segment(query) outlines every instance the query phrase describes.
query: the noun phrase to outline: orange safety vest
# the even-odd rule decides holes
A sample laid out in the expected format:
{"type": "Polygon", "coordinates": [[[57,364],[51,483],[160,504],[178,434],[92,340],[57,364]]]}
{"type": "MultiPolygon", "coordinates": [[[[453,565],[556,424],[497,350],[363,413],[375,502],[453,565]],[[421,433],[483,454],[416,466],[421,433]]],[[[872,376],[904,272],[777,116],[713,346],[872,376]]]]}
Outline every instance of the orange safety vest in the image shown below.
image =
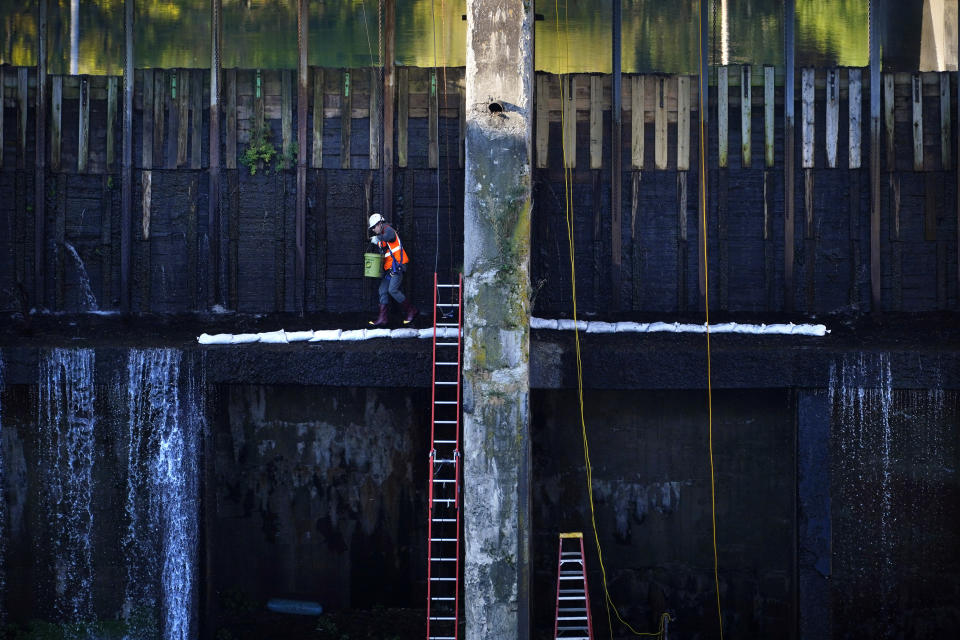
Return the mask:
{"type": "Polygon", "coordinates": [[[399,234],[396,234],[396,238],[393,243],[382,241],[378,244],[384,256],[384,270],[391,270],[395,257],[399,260],[400,264],[406,264],[410,261],[407,252],[403,249],[399,234]]]}

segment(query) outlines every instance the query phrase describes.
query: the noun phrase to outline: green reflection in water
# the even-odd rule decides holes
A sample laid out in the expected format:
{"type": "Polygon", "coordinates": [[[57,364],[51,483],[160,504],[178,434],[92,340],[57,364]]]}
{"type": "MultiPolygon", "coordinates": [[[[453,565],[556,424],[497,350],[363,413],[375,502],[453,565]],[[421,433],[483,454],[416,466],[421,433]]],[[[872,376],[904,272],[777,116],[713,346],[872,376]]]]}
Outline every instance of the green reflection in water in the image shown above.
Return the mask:
{"type": "MultiPolygon", "coordinates": [[[[622,0],[622,67],[625,72],[697,73],[699,0],[622,0]]],[[[535,47],[536,69],[557,72],[610,72],[612,0],[536,0],[535,47]]],[[[76,56],[71,55],[71,0],[48,0],[49,72],[68,74],[74,61],[80,74],[117,74],[123,67],[123,0],[79,0],[76,56]]],[[[209,67],[210,52],[210,0],[134,0],[136,16],[135,40],[136,67],[209,67]]],[[[223,67],[296,68],[296,0],[223,0],[223,67]]],[[[865,66],[868,62],[868,0],[796,0],[797,66],[865,66]]],[[[330,67],[359,67],[380,64],[379,0],[311,0],[309,4],[309,64],[330,67]]],[[[713,65],[721,62],[783,65],[782,0],[703,0],[710,3],[709,48],[713,65]]],[[[402,66],[465,66],[465,0],[396,0],[396,62],[402,66]]],[[[0,5],[0,63],[24,66],[36,64],[36,0],[3,0],[0,5]]],[[[918,68],[919,45],[907,50],[898,43],[919,43],[923,0],[900,0],[883,15],[884,51],[896,69],[918,68]]],[[[956,68],[956,47],[952,44],[945,54],[938,49],[932,57],[947,68],[956,68]]],[[[956,30],[956,0],[943,0],[949,23],[956,30]]]]}

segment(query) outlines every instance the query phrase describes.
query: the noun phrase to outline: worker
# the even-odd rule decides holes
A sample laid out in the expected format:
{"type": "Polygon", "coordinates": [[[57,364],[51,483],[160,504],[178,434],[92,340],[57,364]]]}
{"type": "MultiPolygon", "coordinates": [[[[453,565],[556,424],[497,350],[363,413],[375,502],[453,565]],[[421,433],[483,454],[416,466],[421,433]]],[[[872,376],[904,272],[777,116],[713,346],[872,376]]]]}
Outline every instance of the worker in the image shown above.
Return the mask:
{"type": "Polygon", "coordinates": [[[379,213],[373,213],[368,220],[369,230],[374,234],[369,241],[375,245],[383,256],[383,268],[385,272],[383,276],[378,290],[379,298],[379,314],[376,320],[370,321],[371,325],[377,327],[387,326],[388,301],[391,297],[402,306],[405,325],[411,323],[418,313],[417,309],[410,303],[401,291],[401,286],[404,272],[409,262],[409,255],[404,248],[398,235],[379,213]]]}

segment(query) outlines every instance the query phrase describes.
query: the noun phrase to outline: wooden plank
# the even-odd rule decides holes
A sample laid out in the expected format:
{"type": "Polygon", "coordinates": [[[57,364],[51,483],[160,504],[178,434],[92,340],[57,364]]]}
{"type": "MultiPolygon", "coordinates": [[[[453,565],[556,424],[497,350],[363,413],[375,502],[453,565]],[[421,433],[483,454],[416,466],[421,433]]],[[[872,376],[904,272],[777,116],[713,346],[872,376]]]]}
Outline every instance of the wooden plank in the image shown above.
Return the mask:
{"type": "MultiPolygon", "coordinates": [[[[209,126],[209,140],[208,221],[207,225],[208,233],[209,258],[206,262],[207,268],[207,276],[205,280],[206,306],[224,304],[223,287],[225,279],[223,254],[221,250],[222,231],[223,227],[220,210],[221,200],[221,162],[222,140],[221,134],[222,64],[222,1],[214,0],[210,5],[211,25],[210,30],[211,36],[209,126]]],[[[228,175],[237,177],[237,172],[231,170],[228,175]]],[[[208,603],[211,595],[212,590],[208,590],[208,603]]]]}
{"type": "Polygon", "coordinates": [[[939,216],[939,204],[942,199],[942,189],[940,194],[937,193],[935,178],[936,174],[928,171],[925,176],[924,221],[924,241],[933,242],[937,240],[937,224],[939,216]]]}
{"type": "MultiPolygon", "coordinates": [[[[4,122],[5,100],[5,65],[0,65],[0,168],[3,168],[4,162],[3,156],[4,142],[4,122]]],[[[59,75],[54,78],[60,77],[59,75]]]]}
{"type": "Polygon", "coordinates": [[[118,87],[118,82],[119,78],[116,76],[111,76],[107,78],[107,111],[106,134],[106,168],[108,172],[113,171],[115,167],[115,127],[117,111],[118,87]]]}
{"type": "Polygon", "coordinates": [[[254,114],[253,130],[262,130],[265,126],[265,98],[263,86],[263,73],[258,69],[255,75],[254,114]]]}
{"type": "Polygon", "coordinates": [[[688,242],[688,217],[687,213],[688,201],[688,171],[677,171],[677,215],[678,229],[677,252],[677,289],[678,309],[682,312],[687,311],[687,289],[686,284],[687,278],[688,242]]]}
{"type": "Polygon", "coordinates": [[[562,139],[563,143],[563,163],[565,168],[575,168],[576,164],[576,76],[569,74],[561,76],[562,89],[561,94],[562,139]]]}
{"type": "Polygon", "coordinates": [[[642,170],[644,165],[645,122],[644,97],[644,76],[638,75],[632,77],[631,96],[631,146],[632,168],[636,170],[642,170]]]}
{"type": "Polygon", "coordinates": [[[344,70],[341,85],[341,106],[340,111],[341,133],[340,162],[341,168],[350,168],[351,164],[351,150],[350,141],[351,137],[352,107],[352,102],[351,75],[349,70],[344,70]]]}
{"type": "MultiPolygon", "coordinates": [[[[384,148],[382,186],[382,205],[380,213],[388,220],[393,220],[394,159],[395,138],[394,136],[396,97],[395,37],[396,21],[395,0],[385,0],[383,4],[385,10],[383,18],[384,30],[383,46],[384,98],[384,125],[383,144],[384,148]]],[[[326,287],[318,282],[317,300],[319,305],[325,305],[326,287]]],[[[325,247],[327,230],[323,229],[317,245],[325,247]]],[[[325,214],[322,208],[317,226],[325,226],[325,214]]],[[[461,143],[461,168],[463,165],[463,152],[461,143]]],[[[325,264],[323,270],[325,274],[325,264]]]]}
{"type": "Polygon", "coordinates": [[[176,101],[179,116],[177,130],[177,155],[176,166],[179,167],[186,165],[187,159],[189,123],[190,88],[190,71],[185,69],[178,69],[175,77],[178,83],[176,101]]]}
{"type": "Polygon", "coordinates": [[[369,115],[369,169],[379,169],[380,165],[380,150],[382,125],[380,103],[381,86],[378,68],[370,68],[369,115]]]}
{"type": "Polygon", "coordinates": [[[802,138],[802,168],[814,168],[815,116],[815,70],[811,68],[802,69],[801,78],[802,122],[801,126],[802,138]]]}
{"type": "Polygon", "coordinates": [[[775,107],[775,68],[772,66],[764,66],[764,144],[765,166],[771,168],[775,166],[775,131],[774,127],[775,107]]]}
{"type": "Polygon", "coordinates": [[[77,169],[78,173],[85,173],[88,167],[89,147],[90,91],[90,82],[88,77],[84,75],[80,77],[80,93],[78,123],[78,138],[77,169]]]}
{"type": "Polygon", "coordinates": [[[279,165],[288,169],[293,152],[293,142],[292,119],[293,112],[292,99],[292,87],[293,83],[292,70],[285,69],[280,72],[281,78],[281,150],[282,155],[279,165]]]}
{"type": "Polygon", "coordinates": [[[668,159],[668,141],[666,97],[667,89],[666,85],[667,79],[659,76],[657,84],[658,88],[657,95],[657,102],[655,108],[655,168],[662,170],[667,169],[668,159]]]}
{"type": "Polygon", "coordinates": [[[237,169],[237,69],[230,69],[226,71],[224,80],[225,120],[226,134],[224,152],[224,166],[228,169],[237,169]]]}
{"type": "Polygon", "coordinates": [[[101,281],[102,285],[100,294],[101,306],[108,306],[112,296],[112,269],[114,250],[113,252],[112,233],[113,201],[112,193],[112,176],[104,175],[101,180],[100,199],[102,215],[100,229],[100,244],[99,248],[101,268],[101,281]]]}
{"type": "Polygon", "coordinates": [[[642,308],[642,284],[641,280],[643,255],[641,238],[637,232],[636,224],[639,212],[640,189],[642,176],[641,170],[633,170],[631,174],[631,215],[630,228],[631,232],[632,292],[632,310],[637,311],[642,308]]]}
{"type": "Polygon", "coordinates": [[[886,144],[886,167],[887,171],[894,171],[896,167],[895,144],[895,128],[894,111],[895,107],[894,86],[894,74],[890,73],[883,73],[883,114],[886,136],[885,140],[886,144]]]}
{"type": "MultiPolygon", "coordinates": [[[[63,76],[57,75],[52,77],[51,116],[51,155],[50,162],[52,171],[60,171],[61,165],[62,110],[63,84],[63,76]]],[[[2,149],[2,115],[0,115],[0,149],[2,149]]],[[[2,166],[2,159],[0,159],[0,166],[2,166]]]]}
{"type": "MultiPolygon", "coordinates": [[[[60,249],[65,249],[66,230],[67,173],[61,173],[56,178],[56,189],[53,237],[54,245],[60,249]]],[[[62,311],[64,307],[66,285],[65,272],[65,251],[61,250],[55,252],[54,269],[55,280],[54,307],[62,311]]]]}
{"type": "Polygon", "coordinates": [[[429,79],[428,110],[428,168],[437,168],[439,162],[438,131],[438,107],[439,93],[437,85],[437,75],[435,69],[430,72],[429,79]]]}
{"type": "Polygon", "coordinates": [[[913,167],[914,171],[922,171],[924,167],[923,148],[923,119],[922,88],[921,77],[919,73],[914,73],[911,78],[913,151],[913,167]]]}
{"type": "Polygon", "coordinates": [[[812,168],[806,168],[804,172],[804,189],[805,225],[804,241],[806,274],[805,291],[806,306],[808,311],[813,311],[815,307],[816,255],[817,240],[815,235],[814,212],[814,173],[812,168]]]}
{"type": "Polygon", "coordinates": [[[174,169],[178,166],[179,152],[180,115],[179,102],[179,97],[182,93],[177,85],[178,77],[178,71],[174,69],[167,72],[166,115],[165,129],[170,133],[166,140],[166,148],[162,158],[163,162],[162,167],[169,169],[174,169]]]}
{"type": "Polygon", "coordinates": [[[153,163],[155,167],[164,167],[165,153],[163,144],[165,139],[165,110],[167,98],[167,73],[162,70],[154,70],[154,85],[153,141],[153,163]]]}
{"type": "Polygon", "coordinates": [[[398,117],[397,150],[399,167],[406,167],[408,156],[408,125],[409,103],[409,68],[405,67],[398,69],[398,103],[397,107],[398,117]]]}
{"type": "Polygon", "coordinates": [[[784,93],[784,259],[784,279],[783,306],[785,311],[792,311],[794,307],[795,292],[794,283],[795,251],[795,90],[796,83],[795,70],[795,2],[791,0],[784,3],[784,64],[785,70],[784,93]]]}
{"type": "MultiPolygon", "coordinates": [[[[195,69],[189,72],[191,85],[190,92],[191,108],[191,152],[190,165],[192,169],[200,169],[202,165],[202,124],[203,70],[195,69]]],[[[195,288],[191,291],[195,293],[195,288]]]]}
{"type": "Polygon", "coordinates": [[[729,137],[728,133],[729,119],[728,112],[729,104],[729,70],[727,66],[722,66],[717,69],[718,76],[717,91],[718,127],[718,164],[720,168],[724,168],[728,166],[728,153],[729,137]]]}
{"type": "Polygon", "coordinates": [[[683,75],[677,77],[677,169],[682,172],[690,169],[690,92],[691,80],[689,76],[683,75]]]}
{"type": "Polygon", "coordinates": [[[537,73],[536,78],[535,112],[536,140],[536,168],[546,168],[548,164],[549,140],[549,110],[548,103],[549,97],[548,76],[544,73],[537,73]]]}
{"type": "Polygon", "coordinates": [[[324,72],[323,68],[315,67],[313,70],[313,99],[312,112],[313,118],[311,168],[322,168],[324,112],[323,106],[324,72]]]}
{"type": "Polygon", "coordinates": [[[828,168],[837,168],[837,154],[838,146],[840,89],[839,84],[839,72],[835,67],[826,71],[826,103],[825,114],[826,136],[826,155],[828,168]]]}
{"type": "Polygon", "coordinates": [[[742,65],[741,70],[741,161],[742,167],[750,167],[752,160],[751,138],[752,136],[752,106],[751,65],[742,65]]]}
{"type": "MultiPolygon", "coordinates": [[[[42,302],[46,300],[45,284],[47,271],[46,266],[46,162],[45,158],[46,148],[47,112],[47,3],[38,3],[37,44],[37,55],[34,128],[35,134],[34,173],[34,266],[33,270],[34,290],[34,299],[42,302]]],[[[0,110],[4,109],[3,100],[3,87],[0,83],[0,110]]]]}
{"type": "Polygon", "coordinates": [[[142,201],[141,236],[143,240],[150,240],[151,222],[152,183],[152,171],[147,170],[142,172],[142,201]]]}
{"type": "MultiPolygon", "coordinates": [[[[198,292],[199,266],[198,247],[198,217],[197,213],[199,181],[199,175],[195,173],[191,176],[188,188],[187,199],[188,204],[186,237],[187,253],[187,283],[190,301],[190,309],[194,310],[199,309],[200,303],[198,292]]],[[[203,70],[195,70],[195,77],[202,78],[203,70]]],[[[196,96],[196,92],[192,90],[192,95],[196,96]]]]}
{"type": "Polygon", "coordinates": [[[18,140],[17,169],[26,169],[27,136],[28,116],[28,73],[29,69],[25,67],[18,68],[17,87],[18,121],[18,140]]]}
{"type": "Polygon", "coordinates": [[[141,146],[141,169],[151,169],[153,165],[153,128],[154,76],[154,69],[145,69],[140,72],[142,76],[142,91],[141,146]]]}
{"type": "Polygon", "coordinates": [[[132,259],[132,203],[133,184],[132,180],[133,158],[133,132],[134,98],[136,75],[134,64],[134,53],[133,32],[134,18],[133,3],[124,2],[124,49],[121,166],[120,240],[120,308],[125,313],[130,311],[130,275],[132,259]]]}
{"type": "Polygon", "coordinates": [[[852,68],[848,70],[848,83],[849,143],[848,152],[850,169],[859,169],[862,164],[861,124],[862,104],[862,85],[861,70],[852,68]]]}
{"type": "Polygon", "coordinates": [[[465,88],[462,83],[458,87],[458,111],[459,125],[458,130],[459,168],[463,168],[465,159],[466,118],[465,88]]]}
{"type": "MultiPolygon", "coordinates": [[[[306,222],[307,200],[307,126],[309,75],[308,61],[309,47],[308,18],[308,0],[297,0],[298,49],[297,84],[296,179],[295,229],[295,267],[293,297],[295,310],[302,316],[306,306],[306,265],[307,237],[306,222]]],[[[378,88],[376,69],[372,69],[370,87],[371,100],[370,119],[372,129],[375,116],[379,118],[379,113],[374,96],[378,88]]],[[[374,146],[374,135],[371,129],[371,147],[379,148],[379,139],[374,146]]],[[[376,153],[370,153],[371,169],[376,159],[376,153]]],[[[379,119],[378,118],[376,128],[379,133],[379,119]]]]}
{"type": "Polygon", "coordinates": [[[598,75],[590,75],[589,132],[590,169],[597,169],[602,168],[603,126],[602,94],[603,92],[602,77],[598,75]]]}
{"type": "MultiPolygon", "coordinates": [[[[870,222],[870,260],[871,308],[874,314],[882,313],[882,307],[880,227],[881,219],[880,174],[881,169],[880,154],[880,122],[882,105],[881,94],[881,58],[879,38],[879,20],[871,14],[869,24],[870,101],[870,179],[871,199],[870,222]]],[[[892,77],[890,83],[890,113],[887,148],[888,166],[892,168],[893,129],[892,112],[892,77]]],[[[887,88],[887,80],[885,76],[882,81],[883,87],[887,88]]]]}
{"type": "Polygon", "coordinates": [[[948,170],[952,167],[951,160],[951,111],[950,72],[943,72],[939,74],[940,94],[940,111],[941,129],[940,133],[941,159],[941,169],[948,170]]]}

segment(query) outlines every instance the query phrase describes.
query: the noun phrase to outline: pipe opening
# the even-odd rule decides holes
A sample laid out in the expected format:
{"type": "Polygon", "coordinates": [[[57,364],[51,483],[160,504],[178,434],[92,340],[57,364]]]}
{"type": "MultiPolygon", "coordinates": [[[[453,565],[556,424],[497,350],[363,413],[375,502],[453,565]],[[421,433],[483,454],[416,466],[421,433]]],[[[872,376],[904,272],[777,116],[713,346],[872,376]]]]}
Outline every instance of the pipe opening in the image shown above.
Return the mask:
{"type": "Polygon", "coordinates": [[[488,106],[489,112],[492,114],[498,114],[503,112],[503,108],[501,104],[497,102],[491,102],[488,106]]]}

